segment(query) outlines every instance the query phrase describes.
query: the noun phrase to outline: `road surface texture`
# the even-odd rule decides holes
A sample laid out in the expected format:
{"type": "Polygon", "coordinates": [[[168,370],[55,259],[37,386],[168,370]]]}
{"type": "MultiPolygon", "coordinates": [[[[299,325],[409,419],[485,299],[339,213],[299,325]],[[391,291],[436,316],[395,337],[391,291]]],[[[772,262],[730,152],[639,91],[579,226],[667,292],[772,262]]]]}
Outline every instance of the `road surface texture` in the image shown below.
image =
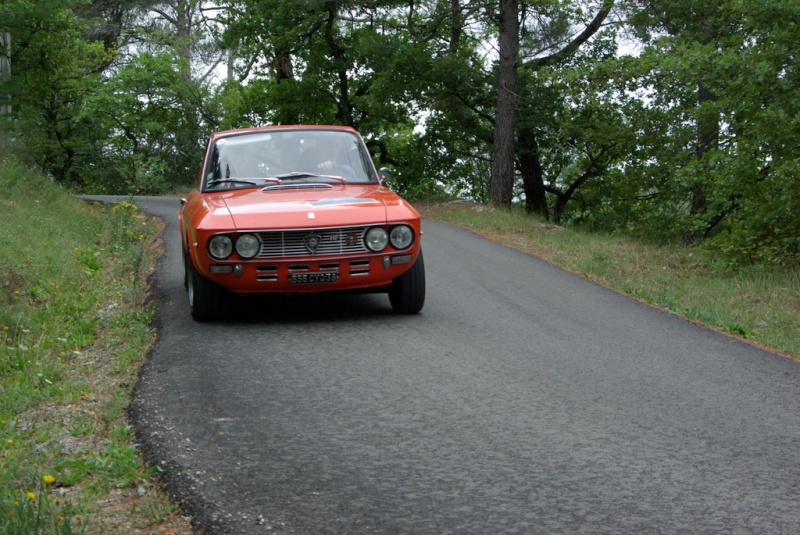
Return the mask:
{"type": "Polygon", "coordinates": [[[425,308],[419,316],[393,316],[386,295],[306,298],[239,299],[229,320],[203,324],[191,320],[182,278],[177,221],[178,199],[138,199],[139,207],[166,219],[165,252],[158,271],[160,336],[136,392],[133,411],[143,445],[195,519],[210,534],[323,533],[478,534],[511,533],[800,534],[800,364],[639,303],[532,258],[445,224],[423,222],[428,291],[425,308]]]}

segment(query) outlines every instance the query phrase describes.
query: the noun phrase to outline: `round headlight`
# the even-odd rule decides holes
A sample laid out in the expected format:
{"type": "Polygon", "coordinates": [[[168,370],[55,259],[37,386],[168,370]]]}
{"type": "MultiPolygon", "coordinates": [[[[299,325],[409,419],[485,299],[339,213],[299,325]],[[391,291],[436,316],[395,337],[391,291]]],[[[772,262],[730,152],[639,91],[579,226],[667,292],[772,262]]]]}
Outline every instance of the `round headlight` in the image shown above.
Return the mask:
{"type": "Polygon", "coordinates": [[[210,255],[216,259],[221,260],[227,258],[232,253],[233,247],[231,239],[226,235],[216,235],[209,240],[208,248],[210,255]]]}
{"type": "Polygon", "coordinates": [[[388,234],[383,228],[377,227],[373,227],[368,230],[365,235],[365,241],[366,245],[371,251],[378,252],[383,250],[388,245],[388,234]]]}
{"type": "Polygon", "coordinates": [[[260,248],[260,243],[257,237],[252,234],[242,234],[237,239],[235,247],[238,254],[242,257],[248,259],[254,257],[258,252],[260,248]]]}
{"type": "Polygon", "coordinates": [[[390,233],[390,241],[393,247],[399,250],[407,249],[413,242],[414,238],[414,232],[408,225],[398,225],[393,228],[390,233]]]}

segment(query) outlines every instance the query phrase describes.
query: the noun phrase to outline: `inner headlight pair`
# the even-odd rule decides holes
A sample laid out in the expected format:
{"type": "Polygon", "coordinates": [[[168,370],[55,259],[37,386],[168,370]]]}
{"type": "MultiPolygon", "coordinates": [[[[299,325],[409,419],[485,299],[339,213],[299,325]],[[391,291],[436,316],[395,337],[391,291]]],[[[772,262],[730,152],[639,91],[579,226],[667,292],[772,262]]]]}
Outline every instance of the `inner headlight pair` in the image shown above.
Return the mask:
{"type": "Polygon", "coordinates": [[[388,233],[383,227],[371,227],[365,234],[365,243],[368,249],[374,252],[379,252],[386,248],[389,243],[397,250],[402,250],[407,248],[414,242],[414,232],[412,228],[407,225],[396,225],[388,233]]]}
{"type": "Polygon", "coordinates": [[[254,257],[258,252],[260,248],[260,241],[254,234],[241,234],[236,238],[235,245],[230,235],[220,234],[212,237],[208,244],[208,249],[211,256],[219,261],[228,258],[232,253],[235,247],[236,252],[243,258],[248,259],[254,257]]]}

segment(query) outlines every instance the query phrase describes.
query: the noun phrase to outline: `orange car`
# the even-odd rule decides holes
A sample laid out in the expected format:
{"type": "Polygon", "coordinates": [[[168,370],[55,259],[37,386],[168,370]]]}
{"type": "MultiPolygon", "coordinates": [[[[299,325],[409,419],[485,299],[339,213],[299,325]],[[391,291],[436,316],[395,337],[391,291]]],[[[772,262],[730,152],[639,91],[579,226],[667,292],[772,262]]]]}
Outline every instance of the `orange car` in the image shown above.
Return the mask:
{"type": "Polygon", "coordinates": [[[221,316],[228,293],[242,294],[347,291],[387,292],[394,312],[409,314],[420,312],[425,300],[425,273],[420,241],[420,214],[407,202],[384,185],[359,134],[353,128],[330,126],[279,126],[220,132],[210,138],[196,188],[183,200],[179,216],[187,288],[192,316],[200,322],[221,316]]]}

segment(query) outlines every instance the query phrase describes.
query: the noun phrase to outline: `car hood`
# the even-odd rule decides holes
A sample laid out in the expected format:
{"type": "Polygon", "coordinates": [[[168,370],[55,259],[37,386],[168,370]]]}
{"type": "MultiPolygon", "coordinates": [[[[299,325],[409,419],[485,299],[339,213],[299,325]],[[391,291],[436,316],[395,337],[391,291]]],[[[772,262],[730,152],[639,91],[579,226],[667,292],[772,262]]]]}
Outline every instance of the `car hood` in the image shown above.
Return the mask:
{"type": "Polygon", "coordinates": [[[401,198],[386,188],[376,185],[345,185],[322,190],[306,189],[288,190],[234,190],[213,195],[207,202],[215,207],[212,211],[217,213],[227,211],[235,228],[239,230],[277,229],[362,225],[417,218],[418,214],[401,198]]]}

